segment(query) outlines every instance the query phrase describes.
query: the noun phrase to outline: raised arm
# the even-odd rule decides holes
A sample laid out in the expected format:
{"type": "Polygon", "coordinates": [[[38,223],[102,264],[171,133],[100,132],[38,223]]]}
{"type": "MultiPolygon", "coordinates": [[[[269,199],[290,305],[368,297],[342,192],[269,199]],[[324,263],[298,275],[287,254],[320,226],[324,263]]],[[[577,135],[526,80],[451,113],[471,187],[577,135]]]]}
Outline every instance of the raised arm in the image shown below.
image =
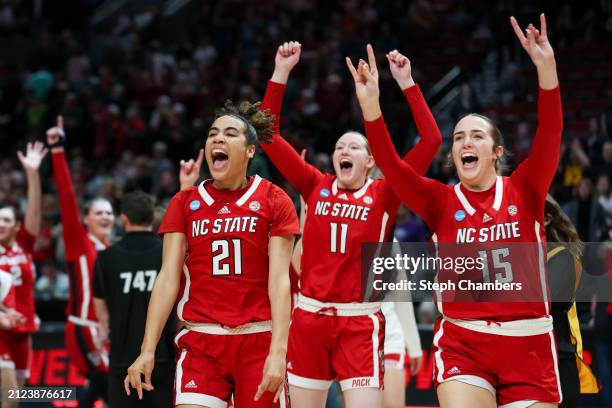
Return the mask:
{"type": "Polygon", "coordinates": [[[318,180],[323,176],[321,172],[301,159],[297,151],[280,135],[280,115],[285,88],[290,72],[299,61],[301,46],[298,42],[290,42],[279,46],[275,59],[275,67],[272,77],[268,82],[261,109],[270,111],[276,118],[273,128],[274,133],[271,143],[262,142],[260,145],[262,149],[281,173],[302,195],[307,196],[318,180]]]}
{"type": "Polygon", "coordinates": [[[63,118],[58,116],[56,126],[47,130],[47,143],[50,147],[55,181],[59,198],[60,206],[60,217],[62,225],[66,259],[73,261],[86,251],[88,239],[86,230],[81,224],[71,177],[65,155],[63,144],[65,139],[63,123],[63,118]]]}
{"type": "Polygon", "coordinates": [[[360,60],[357,70],[348,57],[346,61],[355,82],[356,93],[361,107],[365,123],[366,134],[376,162],[393,190],[401,201],[423,218],[431,229],[435,230],[438,219],[442,213],[446,201],[448,189],[441,183],[421,176],[407,163],[400,158],[395,149],[385,124],[379,102],[379,91],[378,82],[372,74],[370,67],[365,61],[360,60]]]}
{"type": "MultiPolygon", "coordinates": [[[[409,59],[395,50],[386,55],[389,62],[390,70],[393,77],[402,91],[410,106],[417,128],[420,138],[419,142],[404,156],[404,160],[412,166],[416,172],[422,175],[426,173],[427,170],[434,158],[441,144],[442,139],[440,131],[430,110],[418,86],[414,81],[411,74],[411,63],[409,59]]],[[[368,56],[372,61],[374,57],[372,48],[368,47],[368,56]]]]}
{"type": "Polygon", "coordinates": [[[26,175],[28,188],[27,195],[27,209],[24,220],[24,226],[27,232],[34,236],[38,235],[40,229],[42,216],[41,203],[41,184],[39,172],[39,168],[43,158],[47,155],[47,150],[42,143],[38,141],[34,143],[28,143],[25,156],[20,150],[16,153],[24,169],[26,175]]]}
{"type": "Polygon", "coordinates": [[[527,36],[522,32],[515,18],[511,16],[511,23],[517,37],[537,69],[539,87],[538,104],[538,125],[529,157],[519,166],[512,176],[515,179],[520,179],[520,185],[525,186],[529,193],[534,194],[540,207],[536,210],[543,213],[545,198],[555,175],[559,159],[563,122],[561,100],[554,53],[547,36],[547,27],[545,17],[542,13],[540,17],[541,32],[530,23],[526,30],[527,36]]]}
{"type": "Polygon", "coordinates": [[[197,182],[200,175],[200,171],[204,156],[204,150],[200,148],[198,156],[196,160],[190,159],[188,161],[182,160],[180,162],[179,176],[180,186],[180,190],[186,189],[192,186],[197,182]]]}

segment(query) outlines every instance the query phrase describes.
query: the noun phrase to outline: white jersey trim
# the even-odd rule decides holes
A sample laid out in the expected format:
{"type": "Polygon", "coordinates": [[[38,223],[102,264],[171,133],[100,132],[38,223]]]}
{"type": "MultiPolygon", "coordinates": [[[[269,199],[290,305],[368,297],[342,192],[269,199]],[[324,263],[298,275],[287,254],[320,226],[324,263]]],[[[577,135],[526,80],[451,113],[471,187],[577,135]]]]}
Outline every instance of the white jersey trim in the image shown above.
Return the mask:
{"type": "Polygon", "coordinates": [[[184,307],[189,299],[190,283],[190,273],[188,268],[186,264],[183,265],[183,270],[185,277],[186,281],[184,290],[183,295],[180,300],[177,306],[177,313],[179,320],[184,321],[183,315],[184,307]]]}
{"type": "Polygon", "coordinates": [[[437,379],[438,383],[442,383],[444,381],[443,377],[444,371],[444,365],[443,361],[441,357],[442,349],[439,344],[439,342],[444,332],[443,328],[446,321],[442,320],[438,329],[434,336],[433,341],[434,346],[438,349],[436,351],[434,354],[434,358],[436,366],[438,372],[437,375],[437,379]]]}
{"type": "Polygon", "coordinates": [[[374,314],[369,315],[373,323],[372,341],[373,353],[373,362],[374,368],[372,385],[371,386],[376,388],[380,388],[380,375],[379,371],[380,369],[379,338],[380,323],[377,315],[374,314]]]}
{"type": "MultiPolygon", "coordinates": [[[[435,291],[436,297],[436,305],[439,312],[439,313],[443,314],[443,305],[441,293],[438,287],[435,291]]],[[[437,258],[439,254],[438,251],[439,251],[438,244],[438,238],[436,233],[433,233],[431,237],[433,244],[434,242],[435,250],[435,255],[437,258]]],[[[435,283],[438,283],[438,274],[436,273],[434,280],[435,283]]]]}
{"type": "Polygon", "coordinates": [[[385,211],[383,214],[382,220],[380,233],[379,236],[379,242],[384,242],[386,228],[389,217],[389,214],[385,211]]]}
{"type": "Polygon", "coordinates": [[[326,315],[345,316],[364,316],[373,314],[379,311],[381,307],[381,303],[377,302],[347,303],[338,303],[324,302],[305,296],[299,293],[297,307],[311,313],[318,313],[326,315]]]}
{"type": "Polygon", "coordinates": [[[69,315],[67,318],[68,321],[74,323],[75,325],[82,326],[99,328],[100,327],[100,323],[99,322],[86,319],[78,317],[73,315],[69,315]]]}
{"type": "Polygon", "coordinates": [[[369,177],[364,185],[364,186],[353,194],[356,199],[358,199],[362,197],[366,192],[369,187],[373,182],[374,180],[370,178],[369,177]]]}
{"type": "Polygon", "coordinates": [[[443,316],[443,320],[468,330],[488,334],[492,334],[515,337],[524,337],[551,333],[553,329],[552,319],[550,316],[531,319],[527,319],[499,322],[493,322],[481,320],[455,319],[443,316]]]}
{"type": "Polygon", "coordinates": [[[289,372],[287,374],[288,384],[299,387],[308,389],[321,390],[328,390],[331,384],[332,384],[332,380],[324,380],[314,379],[303,377],[293,374],[289,372]]]}
{"type": "Polygon", "coordinates": [[[204,186],[206,182],[206,180],[202,181],[198,187],[198,191],[200,195],[204,201],[208,206],[211,206],[214,202],[214,200],[207,191],[204,186]]]}
{"type": "Polygon", "coordinates": [[[216,397],[204,394],[194,393],[191,392],[187,393],[182,393],[177,392],[176,401],[175,405],[180,405],[184,404],[189,405],[197,405],[212,408],[224,408],[228,407],[228,403],[216,397]]]}
{"type": "Polygon", "coordinates": [[[553,360],[554,367],[557,384],[557,386],[559,397],[559,404],[563,399],[562,389],[560,381],[560,375],[558,365],[558,357],[555,339],[552,332],[547,334],[549,334],[551,345],[551,352],[553,360]]]}
{"type": "Polygon", "coordinates": [[[4,300],[8,295],[12,287],[12,284],[13,278],[11,274],[3,271],[0,271],[0,303],[4,301],[4,300]]]}
{"type": "Polygon", "coordinates": [[[214,323],[195,323],[187,322],[186,329],[206,334],[221,335],[240,335],[267,332],[272,331],[272,323],[271,319],[266,321],[253,322],[235,327],[229,327],[214,323]]]}
{"type": "MultiPolygon", "coordinates": [[[[364,185],[360,189],[353,193],[354,198],[358,199],[362,197],[366,192],[369,187],[373,182],[374,180],[368,177],[364,185]]],[[[338,192],[338,183],[337,178],[333,180],[332,187],[332,193],[335,197],[336,196],[338,192]]]]}
{"type": "Polygon", "coordinates": [[[496,183],[496,188],[495,197],[493,205],[493,208],[495,211],[499,211],[502,202],[503,196],[503,180],[501,176],[497,176],[496,183]]]}
{"type": "Polygon", "coordinates": [[[535,400],[520,400],[522,401],[517,401],[499,406],[499,408],[525,408],[529,407],[537,402],[539,402],[535,400]]]}
{"type": "MultiPolygon", "coordinates": [[[[501,203],[503,199],[503,179],[501,176],[497,176],[495,186],[495,195],[494,202],[492,208],[496,211],[500,210],[501,203]]],[[[454,187],[455,193],[465,210],[471,216],[476,212],[465,195],[461,190],[461,183],[457,183],[454,187]]]]}
{"type": "Polygon", "coordinates": [[[549,314],[549,308],[548,289],[546,277],[546,272],[544,260],[544,254],[540,232],[540,226],[539,222],[535,221],[534,226],[537,239],[538,243],[538,265],[540,281],[542,289],[543,299],[546,314],[549,314]]]}
{"type": "MultiPolygon", "coordinates": [[[[262,179],[259,175],[255,175],[253,181],[247,191],[236,201],[236,205],[241,206],[251,197],[261,183],[262,179]]],[[[202,181],[198,187],[198,191],[200,195],[207,205],[211,206],[215,201],[205,188],[205,183],[210,180],[202,181]]]]}
{"type": "Polygon", "coordinates": [[[496,391],[494,387],[486,380],[481,377],[474,375],[458,375],[450,377],[442,382],[454,381],[452,380],[457,381],[482,388],[490,392],[496,397],[496,391]]]}
{"type": "Polygon", "coordinates": [[[81,306],[80,317],[87,320],[91,296],[90,291],[90,287],[89,270],[86,255],[81,255],[78,260],[79,262],[81,273],[82,290],[83,294],[81,306]]]}
{"type": "Polygon", "coordinates": [[[461,190],[460,185],[462,183],[458,183],[454,186],[454,190],[456,195],[464,208],[468,213],[470,216],[474,214],[475,210],[471,205],[461,190]]]}
{"type": "Polygon", "coordinates": [[[241,206],[251,197],[261,183],[262,179],[259,175],[255,175],[252,183],[248,190],[244,193],[242,197],[236,201],[236,205],[241,206]]]}
{"type": "Polygon", "coordinates": [[[93,235],[92,234],[88,234],[89,239],[91,240],[94,245],[96,250],[99,251],[101,251],[107,248],[107,246],[100,240],[93,235]]]}

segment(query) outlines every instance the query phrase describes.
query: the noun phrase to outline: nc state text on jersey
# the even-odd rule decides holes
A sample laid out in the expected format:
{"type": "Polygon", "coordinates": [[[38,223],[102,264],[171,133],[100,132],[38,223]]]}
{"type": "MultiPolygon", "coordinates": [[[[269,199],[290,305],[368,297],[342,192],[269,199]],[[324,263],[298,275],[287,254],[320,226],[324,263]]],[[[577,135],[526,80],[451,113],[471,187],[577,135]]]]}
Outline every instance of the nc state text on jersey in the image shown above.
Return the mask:
{"type": "Polygon", "coordinates": [[[210,233],[214,234],[244,232],[249,232],[256,233],[256,226],[258,217],[248,216],[241,217],[216,218],[212,220],[208,219],[200,219],[192,221],[192,237],[202,236],[210,233]]]}
{"type": "Polygon", "coordinates": [[[473,243],[476,239],[479,242],[490,242],[521,237],[518,220],[513,222],[501,223],[477,229],[472,227],[466,228],[459,228],[457,232],[456,243],[473,243]]]}
{"type": "Polygon", "coordinates": [[[315,209],[315,215],[323,215],[325,216],[330,215],[336,217],[346,218],[356,220],[367,221],[367,218],[370,211],[369,207],[345,203],[333,203],[326,201],[317,201],[315,209]]]}

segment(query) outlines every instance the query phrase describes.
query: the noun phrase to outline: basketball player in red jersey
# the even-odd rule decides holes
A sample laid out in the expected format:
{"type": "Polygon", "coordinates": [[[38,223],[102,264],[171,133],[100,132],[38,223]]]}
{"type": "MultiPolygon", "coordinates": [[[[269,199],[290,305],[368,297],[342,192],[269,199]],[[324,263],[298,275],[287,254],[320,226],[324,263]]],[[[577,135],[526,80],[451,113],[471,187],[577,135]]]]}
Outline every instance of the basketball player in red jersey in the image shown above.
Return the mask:
{"type": "Polygon", "coordinates": [[[82,224],[64,149],[65,137],[62,117],[58,117],[56,126],[47,130],[47,143],[50,148],[55,181],[60,203],[60,212],[65,252],[66,267],[70,283],[70,293],[67,308],[67,320],[65,332],[66,347],[70,360],[88,380],[86,391],[79,399],[79,407],[89,407],[100,397],[106,400],[106,374],[108,370],[108,354],[101,341],[100,327],[94,311],[92,293],[92,284],[93,268],[98,251],[107,248],[114,223],[114,214],[110,202],[103,198],[96,198],[85,204],[82,224]]]}
{"type": "MultiPolygon", "coordinates": [[[[333,156],[334,174],[324,174],[304,161],[278,132],[283,93],[291,70],[299,61],[301,45],[294,41],[280,46],[276,55],[274,72],[268,85],[261,109],[268,109],[277,117],[272,144],[263,144],[262,148],[278,169],[306,200],[307,214],[303,233],[299,300],[293,314],[289,340],[288,365],[288,376],[293,407],[323,407],[329,386],[334,379],[339,380],[347,408],[380,406],[382,398],[384,319],[380,310],[380,303],[363,303],[361,268],[361,244],[365,242],[381,242],[387,234],[401,202],[384,179],[373,180],[367,176],[374,164],[367,141],[359,132],[350,131],[338,138],[333,156]]],[[[421,138],[418,144],[408,153],[406,160],[415,163],[420,173],[424,173],[441,143],[440,133],[419,89],[413,82],[408,67],[394,58],[390,63],[392,73],[410,104],[421,138]]],[[[368,57],[374,66],[374,54],[370,47],[368,57]]],[[[379,73],[373,71],[373,76],[377,79],[379,73]]]]}
{"type": "Polygon", "coordinates": [[[259,111],[259,104],[244,103],[239,108],[228,106],[219,112],[208,133],[205,146],[205,157],[213,178],[178,193],[171,201],[159,230],[164,236],[163,263],[151,295],[141,355],[128,370],[125,384],[128,395],[130,384],[142,396],[142,389],[151,390],[153,386],[150,381],[154,360],[154,351],[168,316],[177,300],[177,315],[187,326],[175,337],[179,352],[175,384],[175,405],[182,407],[226,407],[233,394],[235,408],[285,406],[284,384],[290,301],[288,269],[295,235],[299,233],[298,219],[292,202],[283,190],[258,176],[246,177],[247,167],[255,152],[258,137],[270,137],[273,118],[259,111]]]}
{"type": "Polygon", "coordinates": [[[451,187],[423,177],[396,155],[385,125],[378,100],[379,90],[367,64],[360,63],[357,71],[348,58],[347,63],[355,79],[356,92],[363,112],[367,134],[382,171],[403,202],[423,218],[434,233],[433,241],[470,243],[470,236],[477,236],[479,245],[499,244],[501,249],[493,249],[490,258],[503,261],[504,268],[489,267],[499,280],[522,283],[527,286],[537,285],[541,302],[443,302],[439,305],[443,316],[436,324],[434,337],[435,375],[438,397],[442,407],[553,407],[561,400],[555,348],[550,315],[544,258],[544,207],[546,195],[556,170],[563,126],[560,95],[554,54],[548,40],[545,17],[541,15],[541,32],[530,24],[524,34],[513,17],[511,23],[517,36],[536,67],[539,81],[538,126],[529,157],[521,163],[510,177],[497,176],[497,165],[504,149],[499,131],[485,116],[471,114],[458,121],[453,132],[452,158],[461,183],[451,187]],[[508,243],[531,242],[530,250],[523,249],[522,254],[513,254],[508,243]]]}
{"type": "MultiPolygon", "coordinates": [[[[15,305],[15,290],[13,284],[13,278],[11,273],[3,267],[0,267],[0,330],[10,330],[25,323],[25,317],[14,309],[15,305]]],[[[16,384],[17,379],[14,379],[10,384],[16,384]]],[[[2,403],[10,402],[5,399],[2,403]]]]}
{"type": "MultiPolygon", "coordinates": [[[[38,170],[43,159],[47,153],[42,142],[36,142],[27,144],[26,155],[18,151],[18,157],[25,171],[28,189],[27,196],[27,210],[22,224],[18,219],[15,210],[12,206],[0,206],[0,266],[10,273],[13,277],[14,309],[25,317],[25,323],[18,326],[9,331],[0,331],[0,366],[2,373],[2,383],[4,387],[23,387],[29,375],[29,361],[31,353],[31,334],[38,329],[39,322],[35,312],[34,293],[35,268],[32,256],[33,246],[41,225],[41,184],[38,170]]],[[[12,402],[6,401],[6,406],[17,406],[12,402]]]]}

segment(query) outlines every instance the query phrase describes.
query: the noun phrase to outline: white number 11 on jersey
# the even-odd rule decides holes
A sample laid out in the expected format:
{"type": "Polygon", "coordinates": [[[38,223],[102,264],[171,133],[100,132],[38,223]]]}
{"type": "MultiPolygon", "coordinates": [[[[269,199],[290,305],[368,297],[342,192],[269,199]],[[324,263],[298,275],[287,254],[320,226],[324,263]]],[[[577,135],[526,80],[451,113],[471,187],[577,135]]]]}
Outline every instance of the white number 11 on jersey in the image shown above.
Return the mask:
{"type": "Polygon", "coordinates": [[[342,254],[346,253],[346,244],[348,228],[348,224],[337,224],[338,223],[330,223],[331,231],[330,240],[331,246],[330,250],[333,254],[338,252],[342,254]],[[338,225],[340,226],[340,231],[338,231],[338,225]],[[339,243],[339,249],[338,246],[338,241],[339,243]]]}

